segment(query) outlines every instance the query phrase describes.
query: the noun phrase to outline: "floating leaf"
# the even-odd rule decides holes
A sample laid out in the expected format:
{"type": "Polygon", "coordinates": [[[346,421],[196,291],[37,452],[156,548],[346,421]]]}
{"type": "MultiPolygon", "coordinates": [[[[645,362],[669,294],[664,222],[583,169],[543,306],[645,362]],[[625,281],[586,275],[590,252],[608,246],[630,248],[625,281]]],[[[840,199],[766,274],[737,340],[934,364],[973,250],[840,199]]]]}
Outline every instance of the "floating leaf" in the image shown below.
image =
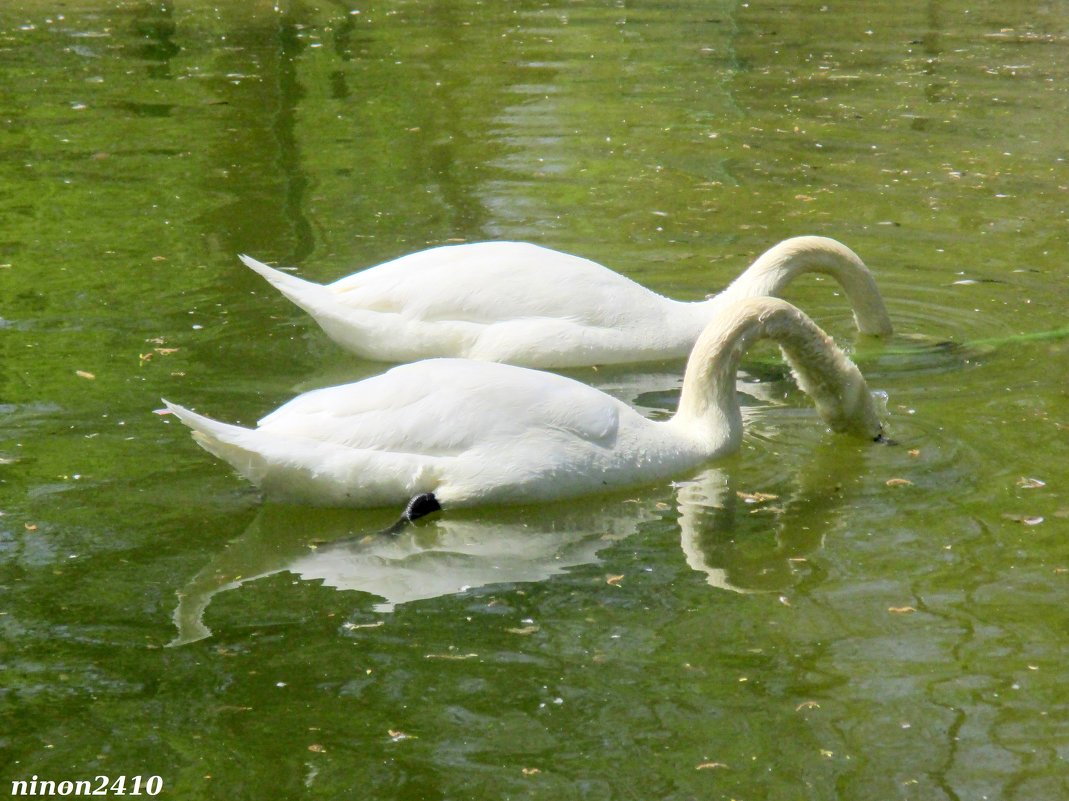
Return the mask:
{"type": "Polygon", "coordinates": [[[531,768],[524,767],[520,770],[524,776],[532,776],[541,773],[540,769],[535,767],[531,768]]]}
{"type": "Polygon", "coordinates": [[[913,482],[907,479],[901,478],[892,478],[885,481],[886,486],[891,487],[908,486],[912,486],[913,482]]]}
{"type": "Polygon", "coordinates": [[[87,371],[80,370],[76,370],[75,373],[78,377],[89,380],[95,380],[96,376],[92,373],[87,371]]]}
{"type": "Polygon", "coordinates": [[[1044,517],[1036,515],[1026,515],[1014,513],[1003,513],[1002,517],[1008,520],[1030,526],[1038,525],[1044,522],[1044,517]]]}
{"type": "Polygon", "coordinates": [[[342,628],[351,631],[361,629],[376,628],[384,625],[384,621],[375,621],[375,622],[359,624],[351,622],[342,623],[342,628]]]}
{"type": "Polygon", "coordinates": [[[506,632],[520,635],[530,635],[540,630],[539,625],[528,625],[523,627],[507,628],[506,632]]]}
{"type": "Polygon", "coordinates": [[[762,503],[771,500],[778,499],[779,496],[769,493],[756,492],[754,493],[749,493],[737,490],[736,495],[746,503],[762,503]]]}
{"type": "Polygon", "coordinates": [[[898,607],[889,607],[888,610],[890,613],[897,614],[907,614],[912,613],[917,611],[915,607],[909,606],[902,606],[898,607]]]}
{"type": "Polygon", "coordinates": [[[323,745],[319,744],[311,744],[307,747],[309,751],[317,753],[325,753],[326,749],[323,745]]]}
{"type": "Polygon", "coordinates": [[[726,769],[729,767],[726,763],[718,762],[704,762],[697,765],[695,769],[697,770],[720,769],[726,769]]]}
{"type": "Polygon", "coordinates": [[[621,581],[626,577],[623,573],[619,575],[611,575],[606,578],[606,583],[613,586],[618,586],[621,581]]]}
{"type": "Polygon", "coordinates": [[[1026,489],[1032,489],[1041,488],[1046,486],[1046,482],[1040,479],[1031,477],[1020,477],[1017,482],[1017,486],[1026,489]]]}
{"type": "Polygon", "coordinates": [[[749,510],[749,514],[781,514],[786,510],[781,506],[770,505],[768,506],[762,506],[749,510]]]}
{"type": "Polygon", "coordinates": [[[796,712],[800,711],[804,709],[819,709],[820,705],[815,701],[809,700],[804,702],[803,702],[796,707],[796,712]]]}

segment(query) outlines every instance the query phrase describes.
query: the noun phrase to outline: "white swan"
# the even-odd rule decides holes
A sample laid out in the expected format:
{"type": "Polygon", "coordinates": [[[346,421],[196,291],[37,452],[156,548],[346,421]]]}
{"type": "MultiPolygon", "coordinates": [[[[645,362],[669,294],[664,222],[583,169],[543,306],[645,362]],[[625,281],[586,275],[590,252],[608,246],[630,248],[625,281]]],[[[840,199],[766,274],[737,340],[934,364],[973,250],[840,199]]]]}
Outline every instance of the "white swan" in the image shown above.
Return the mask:
{"type": "Polygon", "coordinates": [[[568,367],[685,357],[705,326],[741,297],[777,296],[794,277],[806,272],[828,273],[842,286],[852,306],[858,329],[865,334],[888,335],[892,326],[871,273],[853,251],[831,238],[804,236],[786,240],[770,249],[719,295],[699,303],[668,299],[590,260],[521,242],[490,242],[438,247],[401,257],[325,285],[306,281],[242,255],[240,259],[313,317],[329,337],[352,352],[369,359],[398,362],[441,356],[465,357],[535,367],[568,367]]]}
{"type": "Polygon", "coordinates": [[[438,359],[406,364],[360,382],[303,393],[261,420],[255,430],[221,423],[164,401],[206,450],[227,461],[270,496],[293,502],[364,507],[409,503],[403,521],[443,508],[571,497],[673,476],[740,447],[742,422],[734,378],[742,352],[756,339],[768,336],[780,345],[801,387],[813,398],[821,415],[833,429],[880,440],[881,425],[872,398],[858,369],[808,317],[784,300],[754,297],[725,308],[700,336],[686,367],[678,410],[670,420],[650,421],[621,401],[564,376],[508,365],[459,359],[438,359]]]}

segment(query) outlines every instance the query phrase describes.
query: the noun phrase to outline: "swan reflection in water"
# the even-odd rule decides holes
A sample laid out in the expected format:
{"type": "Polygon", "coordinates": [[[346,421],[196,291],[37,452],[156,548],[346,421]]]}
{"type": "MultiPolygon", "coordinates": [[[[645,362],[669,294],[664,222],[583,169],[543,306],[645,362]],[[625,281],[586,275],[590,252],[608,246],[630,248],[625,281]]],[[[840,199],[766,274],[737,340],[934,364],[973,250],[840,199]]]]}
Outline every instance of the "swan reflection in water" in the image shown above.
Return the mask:
{"type": "Polygon", "coordinates": [[[427,517],[393,535],[378,534],[392,519],[392,513],[264,505],[245,532],[225,548],[181,589],[173,618],[178,631],[171,645],[190,643],[212,635],[202,619],[214,595],[283,571],[336,589],[364,592],[381,599],[371,607],[377,612],[391,612],[397,605],[501,585],[541,582],[580,566],[598,563],[600,552],[645,529],[655,532],[676,519],[685,561],[713,587],[738,593],[782,592],[798,584],[808,555],[819,549],[844,496],[838,489],[863,471],[864,450],[830,442],[818,445],[815,457],[796,477],[787,479],[790,497],[769,498],[735,486],[729,472],[716,466],[674,486],[674,503],[659,502],[663,492],[607,496],[563,504],[463,511],[427,517]]]}
{"type": "Polygon", "coordinates": [[[393,517],[375,513],[269,505],[262,507],[248,529],[193,578],[179,594],[180,600],[173,617],[179,631],[174,645],[210,636],[202,615],[215,594],[282,571],[341,590],[360,590],[382,599],[372,609],[387,613],[400,604],[444,596],[492,585],[542,581],[575,566],[597,562],[597,552],[634,533],[641,523],[655,516],[641,505],[618,497],[610,501],[593,499],[585,503],[537,508],[521,507],[434,515],[407,526],[396,534],[380,533],[393,517]]]}

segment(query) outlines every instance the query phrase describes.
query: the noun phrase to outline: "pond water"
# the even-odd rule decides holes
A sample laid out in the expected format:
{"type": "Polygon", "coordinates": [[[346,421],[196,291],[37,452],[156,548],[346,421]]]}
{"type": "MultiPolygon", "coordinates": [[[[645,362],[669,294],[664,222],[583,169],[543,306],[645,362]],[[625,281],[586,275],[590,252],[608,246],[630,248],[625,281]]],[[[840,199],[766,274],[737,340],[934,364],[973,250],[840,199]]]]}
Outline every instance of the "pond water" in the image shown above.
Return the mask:
{"type": "MultiPolygon", "coordinates": [[[[822,2],[280,2],[8,2],[0,12],[0,793],[15,781],[159,776],[168,798],[565,799],[1055,799],[1069,797],[1069,491],[1069,283],[1069,139],[1069,15],[1064,4],[949,0],[902,6],[822,2]],[[275,507],[196,446],[180,424],[157,414],[161,395],[231,422],[250,422],[297,392],[382,371],[347,355],[235,258],[245,252],[323,281],[433,244],[491,239],[524,239],[598,260],[672,297],[697,299],[724,286],[767,246],[809,232],[845,241],[875,270],[897,329],[886,346],[857,339],[844,300],[816,279],[801,279],[788,294],[852,351],[873,389],[887,394],[887,422],[898,447],[866,447],[829,435],[769,349],[751,353],[740,380],[750,426],[741,453],[693,475],[611,497],[534,509],[484,509],[426,520],[392,543],[353,544],[396,514],[275,507]]],[[[572,372],[659,416],[677,402],[681,363],[572,372]]]]}

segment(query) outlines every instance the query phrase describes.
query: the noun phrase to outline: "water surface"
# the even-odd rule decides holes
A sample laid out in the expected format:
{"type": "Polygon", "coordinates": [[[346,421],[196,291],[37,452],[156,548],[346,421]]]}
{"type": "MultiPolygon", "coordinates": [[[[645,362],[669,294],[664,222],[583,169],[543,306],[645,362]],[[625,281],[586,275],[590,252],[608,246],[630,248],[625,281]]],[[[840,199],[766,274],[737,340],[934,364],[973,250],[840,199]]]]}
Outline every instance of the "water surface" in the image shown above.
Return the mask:
{"type": "MultiPolygon", "coordinates": [[[[1069,18],[1060,4],[932,2],[887,10],[811,2],[270,4],[75,1],[61,6],[15,0],[0,15],[0,779],[159,775],[174,798],[997,799],[1048,801],[1069,795],[1067,700],[1069,345],[1066,338],[1069,153],[1059,126],[1069,110],[1069,18]],[[876,271],[898,331],[885,347],[856,338],[845,302],[823,282],[803,279],[789,294],[854,353],[874,389],[886,393],[895,448],[861,446],[827,434],[770,349],[750,354],[741,385],[751,425],[741,454],[690,476],[607,498],[534,509],[490,509],[426,521],[387,554],[359,542],[393,514],[273,507],[192,443],[183,427],[154,413],[161,396],[246,424],[299,391],[381,371],[346,355],[235,258],[244,251],[323,281],[423,247],[457,241],[526,239],[595,259],[674,297],[697,299],[724,286],[760,252],[786,236],[830,235],[852,246],[876,271]]],[[[660,416],[675,407],[681,364],[572,372],[660,416]]]]}

